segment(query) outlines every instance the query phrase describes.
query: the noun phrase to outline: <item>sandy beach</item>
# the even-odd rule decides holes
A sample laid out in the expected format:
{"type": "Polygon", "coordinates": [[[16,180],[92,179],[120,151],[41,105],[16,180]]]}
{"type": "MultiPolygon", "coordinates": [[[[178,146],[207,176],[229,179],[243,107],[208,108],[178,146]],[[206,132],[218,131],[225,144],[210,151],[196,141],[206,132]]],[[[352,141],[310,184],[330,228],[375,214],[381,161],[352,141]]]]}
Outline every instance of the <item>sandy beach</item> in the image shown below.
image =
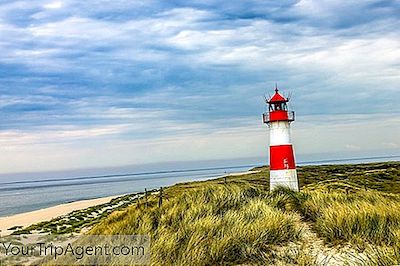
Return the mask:
{"type": "Polygon", "coordinates": [[[242,175],[247,174],[259,173],[261,171],[259,170],[251,170],[253,171],[240,172],[227,174],[227,175],[220,176],[220,177],[229,176],[238,176],[242,175]]]}
{"type": "Polygon", "coordinates": [[[25,227],[30,225],[36,223],[47,221],[60,216],[65,215],[73,211],[83,209],[101,204],[108,203],[111,199],[119,197],[124,195],[116,195],[107,197],[93,199],[77,201],[69,203],[62,204],[51,207],[33,211],[29,212],[12,215],[10,216],[0,217],[0,235],[2,236],[7,235],[11,233],[8,229],[14,226],[21,226],[25,227]]]}

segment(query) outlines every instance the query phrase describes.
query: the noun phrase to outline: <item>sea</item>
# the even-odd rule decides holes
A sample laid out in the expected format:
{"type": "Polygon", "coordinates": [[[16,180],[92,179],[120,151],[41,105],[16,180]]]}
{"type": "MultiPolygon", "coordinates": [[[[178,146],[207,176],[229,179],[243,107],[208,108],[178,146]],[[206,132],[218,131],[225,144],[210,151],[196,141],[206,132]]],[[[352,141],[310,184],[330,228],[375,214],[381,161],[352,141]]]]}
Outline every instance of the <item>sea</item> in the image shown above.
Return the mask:
{"type": "MultiPolygon", "coordinates": [[[[265,165],[265,158],[257,157],[253,158],[244,158],[232,160],[222,160],[187,162],[178,162],[138,165],[110,168],[79,170],[39,173],[10,174],[0,175],[0,217],[36,210],[75,201],[139,192],[164,187],[183,182],[206,180],[232,173],[245,172],[257,166],[265,165]]],[[[342,164],[351,163],[361,163],[385,161],[400,161],[400,155],[386,156],[367,157],[338,159],[328,159],[320,160],[316,159],[299,161],[296,165],[342,164]]]]}

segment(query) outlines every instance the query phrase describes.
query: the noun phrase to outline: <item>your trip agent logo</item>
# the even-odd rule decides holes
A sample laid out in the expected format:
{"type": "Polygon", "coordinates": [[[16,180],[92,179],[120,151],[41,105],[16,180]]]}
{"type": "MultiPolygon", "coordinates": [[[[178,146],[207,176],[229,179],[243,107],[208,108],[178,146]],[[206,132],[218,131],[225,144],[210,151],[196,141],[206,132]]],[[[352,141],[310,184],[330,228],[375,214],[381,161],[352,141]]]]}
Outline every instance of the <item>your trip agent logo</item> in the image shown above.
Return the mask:
{"type": "Polygon", "coordinates": [[[0,265],[25,265],[29,264],[40,265],[44,263],[50,263],[56,265],[73,265],[77,264],[84,265],[106,265],[111,263],[117,265],[137,264],[142,265],[149,264],[150,260],[150,239],[148,235],[108,236],[81,236],[75,239],[59,237],[56,239],[52,236],[37,236],[31,235],[29,236],[12,236],[0,239],[0,265]]]}

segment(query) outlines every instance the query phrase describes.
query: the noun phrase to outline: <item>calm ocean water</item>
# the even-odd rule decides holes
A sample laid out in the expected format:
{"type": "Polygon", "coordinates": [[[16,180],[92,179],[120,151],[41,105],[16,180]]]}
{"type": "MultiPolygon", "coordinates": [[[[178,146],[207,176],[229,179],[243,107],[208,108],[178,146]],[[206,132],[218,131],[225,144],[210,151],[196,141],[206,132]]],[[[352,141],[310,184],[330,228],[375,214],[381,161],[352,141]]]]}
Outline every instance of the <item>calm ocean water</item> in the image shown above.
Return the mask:
{"type": "MultiPolygon", "coordinates": [[[[262,164],[262,159],[255,158],[242,161],[220,161],[178,164],[180,163],[158,165],[158,169],[151,165],[133,168],[104,170],[103,175],[95,174],[93,171],[83,175],[68,175],[74,172],[46,174],[40,176],[30,175],[24,177],[23,175],[9,176],[4,175],[0,177],[0,216],[5,216],[39,209],[74,201],[144,191],[145,188],[152,189],[172,185],[176,183],[183,182],[209,179],[229,173],[246,171],[254,167],[262,164]],[[184,168],[182,167],[189,164],[190,168],[184,168]],[[240,165],[239,162],[245,162],[240,165]]],[[[298,165],[313,164],[327,164],[371,162],[393,160],[398,160],[400,156],[395,156],[385,157],[378,157],[326,160],[316,160],[299,162],[298,165]]]]}

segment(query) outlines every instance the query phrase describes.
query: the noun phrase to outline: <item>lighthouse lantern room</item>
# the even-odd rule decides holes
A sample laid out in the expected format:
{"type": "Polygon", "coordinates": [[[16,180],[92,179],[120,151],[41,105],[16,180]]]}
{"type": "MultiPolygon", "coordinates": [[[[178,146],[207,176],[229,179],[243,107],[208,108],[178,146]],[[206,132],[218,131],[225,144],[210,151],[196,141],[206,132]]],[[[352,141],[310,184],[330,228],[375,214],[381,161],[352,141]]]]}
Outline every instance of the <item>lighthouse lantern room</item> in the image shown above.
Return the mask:
{"type": "Polygon", "coordinates": [[[287,105],[289,98],[286,98],[279,93],[278,88],[275,88],[275,94],[270,99],[266,99],[266,103],[268,104],[268,112],[263,114],[263,122],[267,124],[269,128],[270,138],[270,150],[269,154],[270,164],[270,189],[271,191],[278,186],[284,186],[296,191],[299,190],[293,147],[291,143],[290,132],[290,125],[295,119],[294,111],[289,111],[287,105]]]}

